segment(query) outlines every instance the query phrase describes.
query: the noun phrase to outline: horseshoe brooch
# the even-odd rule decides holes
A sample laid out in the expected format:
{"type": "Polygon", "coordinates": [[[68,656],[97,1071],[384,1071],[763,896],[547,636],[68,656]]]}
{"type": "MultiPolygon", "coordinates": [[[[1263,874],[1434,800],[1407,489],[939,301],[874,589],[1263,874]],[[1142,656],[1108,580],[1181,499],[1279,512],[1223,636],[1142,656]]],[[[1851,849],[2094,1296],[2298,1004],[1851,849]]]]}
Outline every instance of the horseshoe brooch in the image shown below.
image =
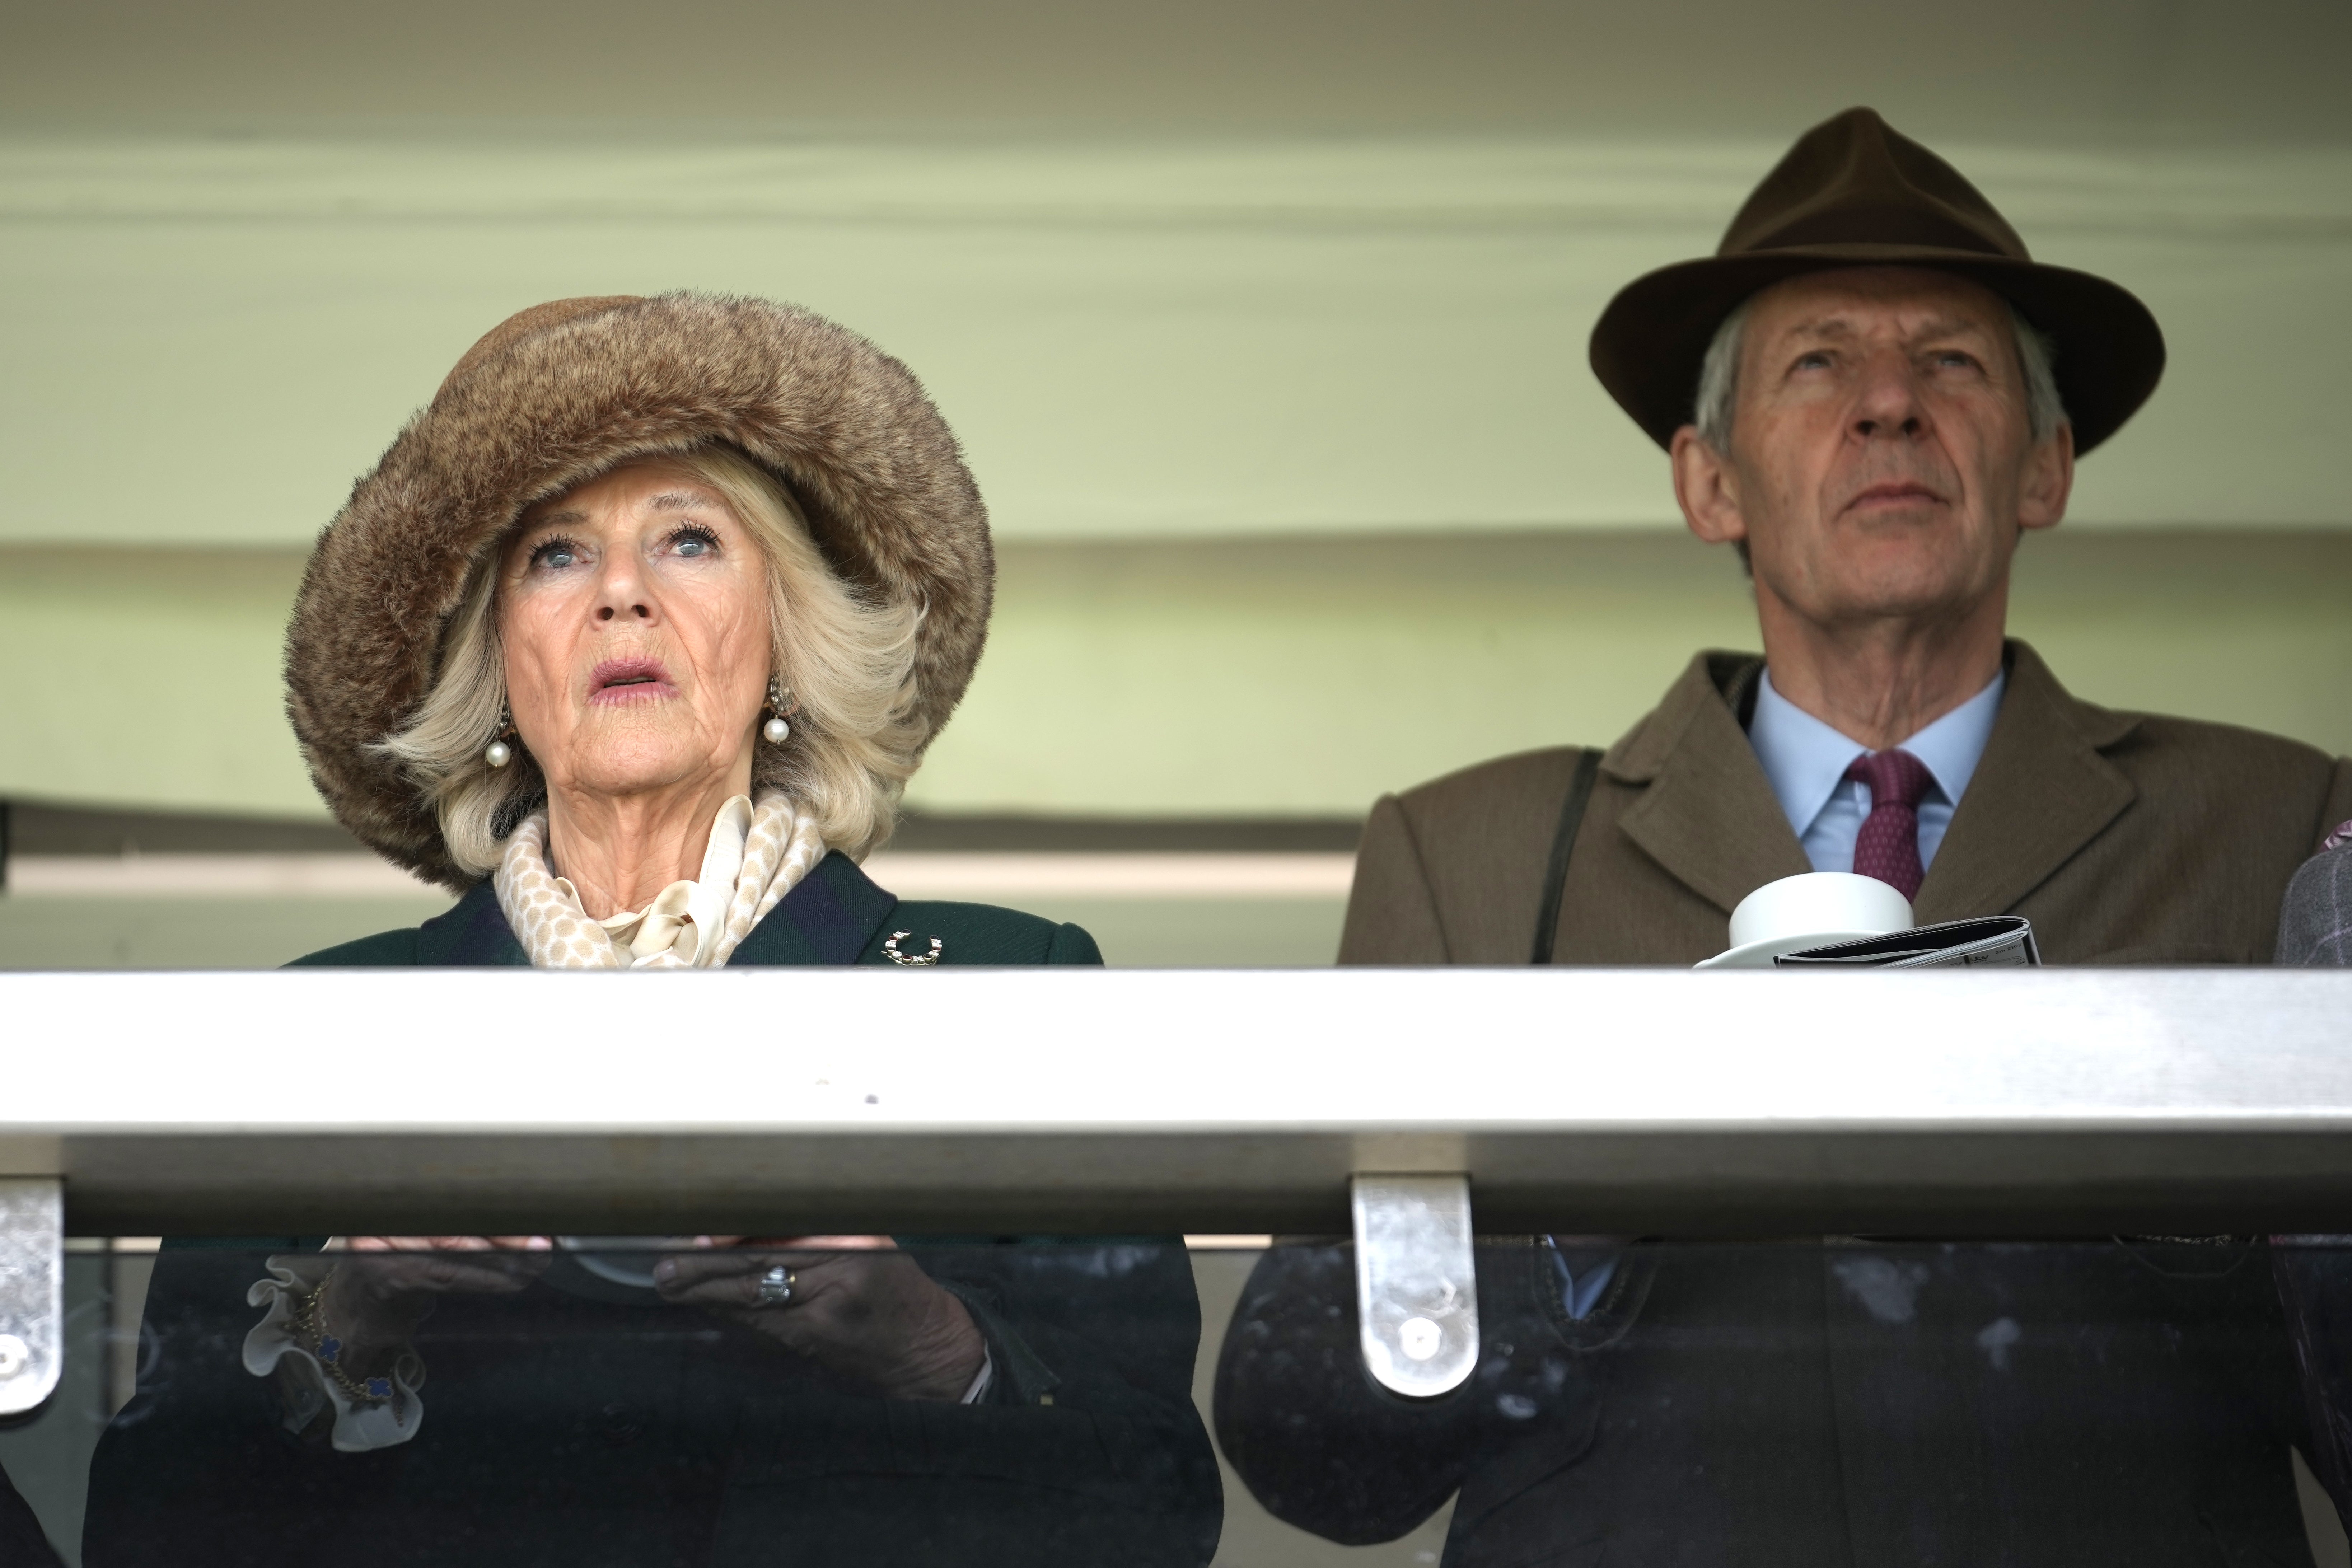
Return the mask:
{"type": "Polygon", "coordinates": [[[929,937],[929,952],[911,954],[900,952],[898,942],[913,935],[910,931],[896,931],[883,943],[885,954],[896,964],[908,967],[921,967],[938,964],[943,949],[943,941],[936,935],[929,937]]]}

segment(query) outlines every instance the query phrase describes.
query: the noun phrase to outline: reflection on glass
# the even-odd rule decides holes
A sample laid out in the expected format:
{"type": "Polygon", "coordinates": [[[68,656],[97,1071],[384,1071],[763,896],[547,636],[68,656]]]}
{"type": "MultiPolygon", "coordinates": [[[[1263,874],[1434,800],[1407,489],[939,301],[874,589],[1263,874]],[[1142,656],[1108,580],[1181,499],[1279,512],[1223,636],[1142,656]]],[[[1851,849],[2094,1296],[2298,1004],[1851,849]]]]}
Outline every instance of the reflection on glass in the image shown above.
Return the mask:
{"type": "Polygon", "coordinates": [[[682,1238],[657,1249],[514,1238],[436,1238],[433,1248],[373,1237],[322,1251],[318,1240],[165,1248],[147,1296],[139,1388],[100,1438],[89,1469],[86,1564],[344,1563],[1205,1563],[1220,1522],[1218,1477],[1190,1391],[1200,1322],[1191,1274],[1180,1244],[894,1244],[881,1237],[682,1238]]]}
{"type": "MultiPolygon", "coordinates": [[[[1215,1426],[1223,1452],[1256,1499],[1276,1516],[1334,1542],[1374,1542],[1402,1535],[1455,1497],[1444,1561],[1451,1568],[1602,1563],[2310,1563],[2295,1451],[2341,1500],[2352,1256],[2248,1237],[2140,1237],[2060,1245],[1629,1246],[1549,1237],[1486,1242],[1477,1255],[1484,1353],[1472,1379],[1454,1394],[1419,1404],[1391,1397],[1363,1376],[1356,1342],[1352,1249],[1341,1244],[1278,1247],[1257,1264],[1228,1331],[1216,1379],[1215,1426]]],[[[2315,1531],[2341,1544],[2340,1526],[2317,1499],[2315,1531]]]]}
{"type": "Polygon", "coordinates": [[[1482,1361],[1456,1394],[1418,1404],[1381,1393],[1363,1372],[1346,1244],[1201,1251],[1155,1242],[556,1237],[548,1245],[422,1251],[290,1238],[69,1256],[66,1384],[47,1409],[1,1439],[1,1564],[472,1564],[1217,1563],[1237,1568],[1550,1568],[1556,1564],[2352,1564],[2327,1487],[2341,1492],[2352,1398],[2352,1245],[2344,1238],[2145,1237],[2040,1243],[1639,1244],[1560,1235],[1485,1240],[1477,1251],[1482,1361]],[[328,1337],[356,1395],[317,1361],[328,1337]],[[1213,1401],[1226,1482],[1202,1426],[1213,1401]]]}

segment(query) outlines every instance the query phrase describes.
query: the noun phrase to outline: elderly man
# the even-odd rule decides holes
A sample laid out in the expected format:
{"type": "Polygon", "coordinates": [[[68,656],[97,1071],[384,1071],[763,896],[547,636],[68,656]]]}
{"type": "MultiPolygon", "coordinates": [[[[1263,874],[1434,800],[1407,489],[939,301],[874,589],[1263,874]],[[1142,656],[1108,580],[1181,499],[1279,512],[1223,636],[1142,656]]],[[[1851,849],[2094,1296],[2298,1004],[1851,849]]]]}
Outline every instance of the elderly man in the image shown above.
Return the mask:
{"type": "MultiPolygon", "coordinates": [[[[2154,389],[2164,355],[2154,320],[2116,285],[2032,261],[2014,232],[1953,168],[1859,109],[1810,132],[1748,200],[1716,258],[1666,268],[1626,288],[1593,335],[1601,380],[1672,458],[1675,492],[1695,533],[1740,549],[1753,574],[1765,655],[1701,654],[1654,710],[1607,752],[1562,749],[1500,760],[1379,803],[1361,849],[1341,961],[1363,963],[1694,963],[1726,946],[1727,911],[1759,884],[1810,869],[1855,870],[1892,882],[1927,921],[2015,911],[2032,919],[2044,955],[2063,963],[2266,962],[2289,876],[2352,807],[2352,765],[2265,734],[2096,708],[2070,697],[2029,647],[2002,637],[2011,564],[2021,534],[2062,519],[2077,456],[2107,437],[2154,389]]],[[[1278,1246],[1257,1267],[1224,1342],[1215,1424],[1228,1459],[1275,1514],[1343,1542],[1392,1539],[1454,1498],[1445,1568],[1676,1564],[2309,1564],[2292,1450],[2344,1496],[2352,1426],[2337,1421],[2352,1318],[2333,1310],[2333,1255],[2237,1237],[2131,1237],[2003,1247],[1885,1243],[1629,1246],[1550,1235],[1481,1247],[1482,1360],[1454,1394],[1413,1404],[1371,1387],[1359,1363],[1348,1246],[1278,1246]]],[[[1885,1048],[1902,1049],[1903,1002],[1890,995],[1885,1048]]]]}
{"type": "Polygon", "coordinates": [[[2015,233],[1956,170],[1857,110],[1810,132],[1748,200],[1716,257],[1664,268],[1624,289],[1593,333],[1592,365],[1617,400],[1672,456],[1675,492],[1694,533],[1740,549],[1752,574],[1765,657],[1701,653],[1653,712],[1605,752],[1559,748],[1493,761],[1378,803],[1363,837],[1339,959],[1346,963],[1695,963],[1725,947],[1727,911],[1759,885],[1812,868],[1878,874],[1913,900],[1921,922],[2013,911],[2032,919],[2045,960],[2071,963],[2264,963],[2271,959],[2282,891],[2329,828],[2352,815],[2352,766],[2294,742],[2231,727],[2105,710],[2074,699],[2028,646],[2003,637],[2011,561],[2023,533],[2061,521],[2077,457],[2106,439],[2155,388],[2165,357],[2159,329],[2140,302],[2113,283],[2032,261],[2015,233]]]}

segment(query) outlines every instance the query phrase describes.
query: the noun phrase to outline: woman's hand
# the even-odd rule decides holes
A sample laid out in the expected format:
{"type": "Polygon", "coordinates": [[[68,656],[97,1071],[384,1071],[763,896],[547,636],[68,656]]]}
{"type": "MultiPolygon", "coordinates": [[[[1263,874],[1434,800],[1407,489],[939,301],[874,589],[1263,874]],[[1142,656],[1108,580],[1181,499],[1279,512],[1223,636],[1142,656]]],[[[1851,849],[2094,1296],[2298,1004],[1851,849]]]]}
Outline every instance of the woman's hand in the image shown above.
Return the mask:
{"type": "Polygon", "coordinates": [[[888,1398],[960,1400],[985,1363],[985,1342],[961,1301],[930,1279],[887,1237],[808,1237],[744,1247],[737,1237],[698,1237],[698,1251],[666,1258],[655,1269],[656,1288],[667,1301],[701,1307],[751,1326],[838,1373],[872,1384],[888,1398]],[[787,1304],[760,1304],[761,1278],[779,1265],[793,1271],[792,1299],[787,1304]]]}
{"type": "Polygon", "coordinates": [[[347,1364],[359,1375],[382,1372],[443,1294],[501,1294],[520,1291],[537,1279],[552,1259],[547,1237],[354,1237],[323,1284],[320,1313],[327,1330],[344,1341],[347,1364]]]}

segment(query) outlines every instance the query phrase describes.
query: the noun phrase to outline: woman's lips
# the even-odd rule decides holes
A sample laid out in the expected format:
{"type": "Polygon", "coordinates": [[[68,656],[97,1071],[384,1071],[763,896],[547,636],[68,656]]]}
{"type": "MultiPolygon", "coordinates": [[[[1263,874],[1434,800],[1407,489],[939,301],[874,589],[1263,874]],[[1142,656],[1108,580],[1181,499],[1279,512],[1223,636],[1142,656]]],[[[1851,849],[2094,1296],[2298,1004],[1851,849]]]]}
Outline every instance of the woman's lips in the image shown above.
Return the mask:
{"type": "Polygon", "coordinates": [[[658,700],[677,695],[661,661],[648,658],[624,658],[601,661],[592,671],[588,701],[591,705],[608,706],[658,700]]]}

